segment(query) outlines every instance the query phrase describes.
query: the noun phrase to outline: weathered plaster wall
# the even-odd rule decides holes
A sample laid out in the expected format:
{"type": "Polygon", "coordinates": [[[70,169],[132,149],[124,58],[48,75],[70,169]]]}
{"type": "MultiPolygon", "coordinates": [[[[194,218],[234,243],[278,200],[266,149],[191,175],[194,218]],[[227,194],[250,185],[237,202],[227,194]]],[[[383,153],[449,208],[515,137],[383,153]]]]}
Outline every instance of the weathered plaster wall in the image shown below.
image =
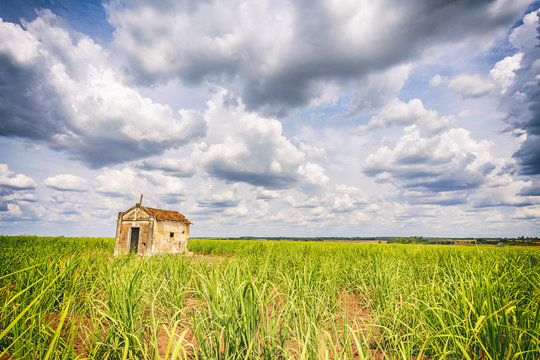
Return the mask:
{"type": "Polygon", "coordinates": [[[181,222],[173,221],[154,221],[154,236],[152,248],[152,254],[161,253],[183,253],[187,251],[188,238],[189,234],[189,226],[181,222]],[[171,237],[171,232],[174,235],[171,237]]]}
{"type": "Polygon", "coordinates": [[[136,208],[131,211],[118,218],[117,227],[117,235],[115,243],[115,256],[122,253],[128,253],[130,249],[131,235],[130,229],[133,227],[139,227],[139,231],[138,254],[151,254],[147,251],[152,247],[153,222],[146,213],[137,208],[136,208]]]}

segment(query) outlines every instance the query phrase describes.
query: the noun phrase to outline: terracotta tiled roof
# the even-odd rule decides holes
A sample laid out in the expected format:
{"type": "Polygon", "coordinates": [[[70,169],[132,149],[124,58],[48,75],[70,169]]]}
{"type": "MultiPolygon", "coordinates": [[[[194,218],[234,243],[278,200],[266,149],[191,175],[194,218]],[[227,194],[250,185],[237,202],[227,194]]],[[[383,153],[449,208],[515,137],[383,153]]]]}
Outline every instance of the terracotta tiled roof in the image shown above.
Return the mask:
{"type": "Polygon", "coordinates": [[[183,222],[187,224],[192,224],[190,221],[185,218],[182,214],[177,211],[162,210],[160,209],[153,208],[142,206],[139,207],[146,212],[151,216],[158,220],[166,220],[183,222]]]}

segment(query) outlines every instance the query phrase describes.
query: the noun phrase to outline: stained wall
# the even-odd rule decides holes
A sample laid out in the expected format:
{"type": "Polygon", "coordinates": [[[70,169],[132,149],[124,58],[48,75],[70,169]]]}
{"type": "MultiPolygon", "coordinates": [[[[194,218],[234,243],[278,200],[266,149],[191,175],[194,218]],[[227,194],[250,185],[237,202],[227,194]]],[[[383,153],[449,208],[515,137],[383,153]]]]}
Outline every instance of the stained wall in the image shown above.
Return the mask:
{"type": "Polygon", "coordinates": [[[138,227],[139,231],[138,254],[142,255],[151,253],[150,251],[153,238],[153,232],[154,222],[145,212],[138,208],[135,208],[122,216],[120,212],[117,224],[117,230],[114,255],[129,253],[130,248],[131,236],[131,227],[138,227]]]}
{"type": "Polygon", "coordinates": [[[171,253],[175,254],[180,253],[184,253],[187,249],[189,233],[189,225],[181,222],[173,221],[154,221],[154,234],[152,250],[152,254],[161,253],[171,253]]]}

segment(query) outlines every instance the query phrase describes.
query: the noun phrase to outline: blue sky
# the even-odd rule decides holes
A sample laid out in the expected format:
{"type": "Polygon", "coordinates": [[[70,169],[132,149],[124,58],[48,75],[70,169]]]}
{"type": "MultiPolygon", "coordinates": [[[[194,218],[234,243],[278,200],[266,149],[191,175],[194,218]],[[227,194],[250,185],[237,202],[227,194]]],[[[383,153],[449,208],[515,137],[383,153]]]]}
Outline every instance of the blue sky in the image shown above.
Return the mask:
{"type": "Polygon", "coordinates": [[[540,90],[539,3],[519,0],[471,1],[310,1],[176,1],[154,4],[144,1],[2,1],[0,9],[0,234],[114,236],[116,214],[132,206],[143,192],[145,205],[178,210],[194,223],[191,236],[389,236],[393,235],[456,236],[538,236],[540,227],[540,90]]]}

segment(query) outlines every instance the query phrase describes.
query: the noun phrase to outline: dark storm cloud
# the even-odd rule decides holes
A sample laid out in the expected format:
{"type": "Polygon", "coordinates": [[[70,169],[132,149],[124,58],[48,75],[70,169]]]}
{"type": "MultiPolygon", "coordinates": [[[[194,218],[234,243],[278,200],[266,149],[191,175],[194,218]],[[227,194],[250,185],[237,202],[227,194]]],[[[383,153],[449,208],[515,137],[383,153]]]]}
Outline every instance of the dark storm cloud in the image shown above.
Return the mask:
{"type": "Polygon", "coordinates": [[[101,136],[92,136],[84,133],[79,137],[75,137],[59,143],[55,142],[47,143],[52,149],[60,151],[65,151],[70,158],[83,161],[91,168],[99,168],[124,162],[148,157],[163,153],[165,150],[186,144],[190,141],[184,138],[184,141],[174,140],[157,142],[149,141],[137,141],[136,139],[124,138],[117,133],[112,133],[112,137],[105,133],[101,136]]]}
{"type": "Polygon", "coordinates": [[[519,195],[524,196],[540,196],[540,179],[533,179],[530,185],[526,187],[522,188],[522,190],[520,191],[519,195]]]}
{"type": "Polygon", "coordinates": [[[540,136],[529,136],[526,141],[522,144],[520,148],[514,155],[518,162],[521,167],[521,173],[527,175],[533,175],[540,174],[540,136]]]}
{"type": "Polygon", "coordinates": [[[231,168],[224,164],[217,162],[208,162],[205,167],[206,171],[216,178],[231,182],[244,182],[256,186],[260,186],[271,189],[282,189],[287,188],[298,182],[298,178],[288,175],[275,175],[268,173],[258,173],[239,169],[231,168]]]}
{"type": "MultiPolygon", "coordinates": [[[[527,132],[527,138],[522,144],[520,148],[514,155],[521,167],[521,173],[528,175],[533,175],[540,174],[540,80],[532,78],[532,74],[538,76],[538,73],[534,73],[532,69],[532,63],[540,59],[540,49],[537,45],[532,52],[523,57],[522,69],[517,72],[517,80],[518,86],[513,90],[526,94],[528,106],[528,117],[522,119],[516,123],[517,127],[527,132]]],[[[540,35],[540,26],[536,30],[540,35]]]]}
{"type": "Polygon", "coordinates": [[[513,156],[520,166],[521,174],[532,175],[540,174],[540,62],[540,24],[538,12],[540,4],[536,3],[536,9],[525,16],[522,25],[516,28],[510,37],[510,41],[523,55],[519,69],[515,71],[514,85],[509,90],[506,97],[502,99],[502,106],[509,109],[508,121],[513,128],[526,132],[527,138],[513,156]]]}
{"type": "Polygon", "coordinates": [[[201,207],[210,208],[223,208],[234,207],[238,205],[239,204],[239,200],[225,200],[221,201],[199,201],[198,203],[201,207]]]}
{"type": "Polygon", "coordinates": [[[472,1],[444,1],[418,0],[405,2],[395,1],[359,2],[348,4],[315,1],[238,3],[234,1],[226,3],[210,1],[200,6],[173,4],[156,8],[151,5],[112,2],[108,9],[111,20],[116,29],[115,36],[116,44],[129,58],[136,77],[143,82],[152,81],[157,82],[176,76],[187,82],[196,83],[208,80],[226,85],[238,84],[247,110],[256,110],[274,115],[285,115],[289,109],[305,105],[320,91],[320,83],[334,82],[342,85],[360,79],[373,72],[383,70],[416,57],[432,45],[490,33],[496,29],[510,26],[521,15],[526,2],[521,0],[498,5],[494,0],[472,1]],[[242,12],[235,11],[241,6],[242,12]]]}
{"type": "Polygon", "coordinates": [[[64,116],[58,108],[57,104],[61,102],[59,96],[51,85],[50,87],[38,69],[28,66],[21,66],[14,64],[12,59],[4,53],[0,53],[0,136],[16,136],[24,138],[48,140],[55,134],[60,132],[67,122],[64,116]]]}

